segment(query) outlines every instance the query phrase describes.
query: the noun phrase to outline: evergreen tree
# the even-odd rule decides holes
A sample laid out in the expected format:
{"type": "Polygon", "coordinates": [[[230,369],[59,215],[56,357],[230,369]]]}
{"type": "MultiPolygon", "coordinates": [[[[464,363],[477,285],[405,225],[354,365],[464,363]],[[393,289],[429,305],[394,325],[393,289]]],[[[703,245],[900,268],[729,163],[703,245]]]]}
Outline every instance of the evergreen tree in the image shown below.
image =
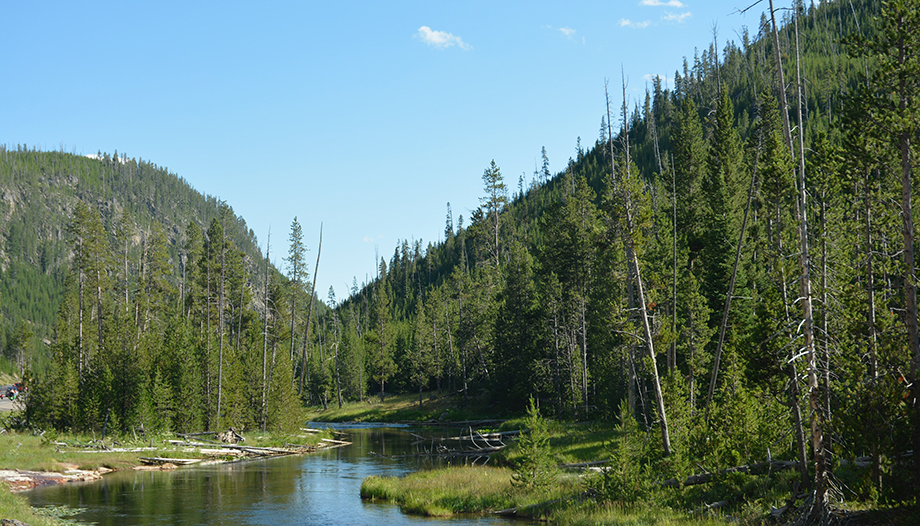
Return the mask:
{"type": "Polygon", "coordinates": [[[488,225],[489,233],[489,250],[494,264],[497,268],[500,263],[499,258],[500,254],[499,243],[501,220],[501,215],[508,202],[506,186],[499,168],[493,159],[490,165],[484,172],[482,178],[484,187],[485,197],[480,198],[484,218],[488,225]]]}

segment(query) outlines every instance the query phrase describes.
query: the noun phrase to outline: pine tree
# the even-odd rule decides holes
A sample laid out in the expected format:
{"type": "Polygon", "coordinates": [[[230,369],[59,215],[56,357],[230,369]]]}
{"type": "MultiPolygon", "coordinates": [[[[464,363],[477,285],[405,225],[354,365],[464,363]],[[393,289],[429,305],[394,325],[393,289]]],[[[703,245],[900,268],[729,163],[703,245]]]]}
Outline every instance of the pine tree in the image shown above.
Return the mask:
{"type": "Polygon", "coordinates": [[[370,363],[373,380],[379,384],[381,402],[385,400],[385,384],[393,375],[396,371],[396,364],[393,358],[394,334],[391,322],[390,301],[386,277],[386,262],[381,258],[380,269],[380,278],[375,291],[372,318],[373,316],[373,329],[365,338],[369,347],[370,363]]]}
{"type": "MultiPolygon", "coordinates": [[[[910,354],[912,445],[914,451],[920,451],[920,341],[918,326],[917,286],[912,209],[912,141],[920,128],[920,112],[917,107],[920,93],[920,5],[916,0],[891,0],[883,5],[875,40],[855,38],[851,50],[857,57],[871,57],[879,62],[866,80],[865,89],[856,94],[854,106],[862,110],[860,124],[854,131],[873,141],[873,146],[878,149],[877,159],[882,170],[900,173],[900,212],[902,223],[903,251],[903,292],[904,322],[907,332],[910,354]]],[[[914,484],[920,484],[920,456],[914,454],[914,484]]]]}
{"type": "Polygon", "coordinates": [[[506,186],[499,168],[493,159],[490,165],[484,172],[482,178],[484,187],[485,197],[480,198],[484,217],[489,226],[490,236],[489,249],[496,269],[500,263],[499,259],[500,253],[499,241],[501,222],[501,215],[508,202],[506,186]]]}

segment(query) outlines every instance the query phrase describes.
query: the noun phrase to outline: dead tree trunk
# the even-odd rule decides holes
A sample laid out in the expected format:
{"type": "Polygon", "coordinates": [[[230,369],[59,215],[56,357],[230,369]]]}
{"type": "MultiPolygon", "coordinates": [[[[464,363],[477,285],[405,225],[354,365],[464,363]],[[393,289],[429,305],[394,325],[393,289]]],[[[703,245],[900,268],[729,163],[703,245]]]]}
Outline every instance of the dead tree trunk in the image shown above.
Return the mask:
{"type": "Polygon", "coordinates": [[[299,392],[302,397],[307,366],[307,347],[315,300],[315,293],[316,279],[318,271],[318,267],[320,260],[322,241],[322,222],[321,224],[317,259],[313,276],[313,283],[311,287],[310,302],[304,345],[302,353],[302,365],[299,386],[299,392]]]}

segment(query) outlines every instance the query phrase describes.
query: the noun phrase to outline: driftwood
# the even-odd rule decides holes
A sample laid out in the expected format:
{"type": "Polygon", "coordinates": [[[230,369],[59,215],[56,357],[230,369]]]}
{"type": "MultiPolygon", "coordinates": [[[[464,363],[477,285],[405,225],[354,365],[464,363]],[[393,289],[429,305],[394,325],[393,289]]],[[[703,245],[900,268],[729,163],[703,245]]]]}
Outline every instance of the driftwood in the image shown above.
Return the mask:
{"type": "Polygon", "coordinates": [[[236,444],[245,441],[245,438],[236,432],[235,428],[229,428],[227,431],[219,433],[215,436],[217,440],[225,443],[236,444]]]}
{"type": "Polygon", "coordinates": [[[334,444],[342,446],[347,445],[349,445],[353,442],[331,439],[324,438],[320,441],[327,443],[334,444]]]}
{"type": "Polygon", "coordinates": [[[213,435],[218,434],[213,431],[203,431],[200,433],[176,433],[176,436],[185,437],[198,437],[208,435],[213,435]]]}
{"type": "Polygon", "coordinates": [[[217,455],[234,455],[238,456],[249,455],[262,457],[290,455],[307,451],[311,452],[319,450],[345,446],[352,443],[348,442],[322,438],[322,442],[316,445],[286,444],[282,448],[249,446],[233,444],[207,443],[184,440],[167,440],[168,443],[179,446],[199,447],[202,454],[217,455]]]}
{"type": "Polygon", "coordinates": [[[478,440],[484,442],[498,442],[503,444],[504,438],[513,438],[520,435],[521,431],[517,430],[515,431],[486,433],[472,432],[467,435],[463,435],[452,437],[445,437],[437,439],[431,439],[412,434],[417,438],[423,441],[431,440],[450,441],[471,441],[475,443],[478,440]]]}
{"type": "Polygon", "coordinates": [[[409,433],[418,440],[412,445],[421,446],[422,451],[414,454],[398,456],[401,457],[440,456],[487,456],[504,448],[506,444],[501,440],[505,436],[513,436],[520,432],[491,433],[483,434],[473,431],[472,427],[469,427],[469,434],[452,437],[424,437],[413,433],[409,433]],[[460,442],[460,449],[445,446],[441,443],[450,441],[460,442]],[[426,443],[431,445],[427,448],[423,447],[426,443]]]}
{"type": "Polygon", "coordinates": [[[197,463],[202,461],[202,459],[178,459],[174,458],[152,457],[139,457],[139,460],[146,464],[161,464],[170,463],[178,465],[185,465],[197,463]]]}

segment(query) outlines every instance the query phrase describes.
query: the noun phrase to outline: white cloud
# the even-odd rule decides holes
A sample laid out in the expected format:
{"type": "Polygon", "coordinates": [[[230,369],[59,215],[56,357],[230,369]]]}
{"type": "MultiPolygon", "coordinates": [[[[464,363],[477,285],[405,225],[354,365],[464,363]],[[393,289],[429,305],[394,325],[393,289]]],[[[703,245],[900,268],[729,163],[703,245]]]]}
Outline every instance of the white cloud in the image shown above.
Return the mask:
{"type": "Polygon", "coordinates": [[[647,82],[652,82],[655,77],[659,78],[661,82],[664,87],[673,86],[673,79],[666,76],[667,75],[655,74],[646,74],[643,79],[647,82]]]}
{"type": "Polygon", "coordinates": [[[433,30],[427,26],[421,26],[415,36],[420,39],[425,43],[430,46],[443,49],[456,45],[464,50],[469,50],[473,48],[466,43],[459,37],[447,32],[433,30]]]}
{"type": "Polygon", "coordinates": [[[648,6],[665,6],[679,8],[684,7],[684,4],[678,0],[669,0],[665,1],[661,0],[642,0],[639,5],[648,6]]]}
{"type": "Polygon", "coordinates": [[[621,27],[626,27],[645,28],[652,24],[648,20],[640,22],[634,22],[628,19],[621,19],[620,24],[621,27]]]}
{"type": "Polygon", "coordinates": [[[683,13],[677,14],[669,12],[666,12],[662,19],[663,20],[669,22],[683,23],[686,19],[692,16],[692,13],[688,11],[683,13]]]}
{"type": "Polygon", "coordinates": [[[555,27],[548,25],[544,25],[540,28],[547,29],[554,31],[559,31],[564,35],[570,40],[574,40],[574,36],[577,32],[576,30],[568,27],[555,28],[555,27]]]}

